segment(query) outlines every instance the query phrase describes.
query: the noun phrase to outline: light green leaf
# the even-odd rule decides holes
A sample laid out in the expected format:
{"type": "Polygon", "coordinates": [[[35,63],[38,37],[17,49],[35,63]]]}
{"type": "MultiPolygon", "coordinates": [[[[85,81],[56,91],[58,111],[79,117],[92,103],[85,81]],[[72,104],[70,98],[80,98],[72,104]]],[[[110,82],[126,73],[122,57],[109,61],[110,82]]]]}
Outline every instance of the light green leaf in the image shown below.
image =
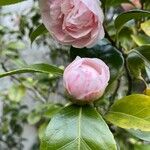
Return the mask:
{"type": "Polygon", "coordinates": [[[146,21],[141,24],[141,28],[145,33],[146,34],[149,36],[150,36],[150,20],[148,20],[146,21]]]}
{"type": "Polygon", "coordinates": [[[37,113],[34,111],[33,111],[28,115],[27,120],[30,125],[33,125],[37,123],[41,120],[41,115],[37,113]]]}
{"type": "Polygon", "coordinates": [[[115,26],[118,32],[120,31],[124,24],[133,19],[138,20],[143,18],[144,17],[150,17],[150,12],[149,11],[139,10],[134,10],[130,11],[122,13],[119,15],[118,16],[115,21],[115,26]]]}
{"type": "Polygon", "coordinates": [[[150,97],[145,95],[139,94],[135,94],[133,95],[132,95],[124,97],[113,104],[110,110],[106,116],[106,119],[115,125],[125,129],[131,129],[138,130],[136,129],[143,131],[150,131],[150,97]]]}
{"type": "Polygon", "coordinates": [[[8,72],[2,73],[0,74],[0,78],[1,78],[12,75],[16,74],[27,73],[32,73],[36,72],[41,73],[51,74],[61,76],[63,74],[63,70],[55,66],[54,66],[47,64],[36,64],[32,65],[29,65],[16,70],[13,70],[8,72]]]}
{"type": "Polygon", "coordinates": [[[32,44],[33,42],[36,38],[42,34],[44,34],[48,32],[49,31],[45,28],[44,24],[39,25],[32,33],[31,32],[30,39],[32,44]]]}
{"type": "Polygon", "coordinates": [[[10,100],[16,102],[20,102],[24,96],[26,91],[26,88],[22,85],[15,85],[11,87],[8,92],[8,96],[10,100]]]}
{"type": "Polygon", "coordinates": [[[17,3],[25,1],[23,0],[0,0],[0,6],[3,6],[17,3]]]}
{"type": "Polygon", "coordinates": [[[44,137],[42,138],[41,145],[41,150],[51,150],[49,149],[58,150],[96,150],[100,149],[105,150],[117,150],[116,145],[112,134],[109,129],[107,125],[102,118],[96,111],[95,109],[89,106],[79,107],[81,106],[76,105],[72,105],[67,107],[66,107],[59,112],[58,114],[53,117],[48,126],[45,133],[44,137]]]}
{"type": "Polygon", "coordinates": [[[135,43],[139,46],[146,45],[150,45],[150,37],[147,36],[142,34],[138,34],[140,35],[131,35],[132,38],[135,43]]]}
{"type": "Polygon", "coordinates": [[[7,46],[7,48],[15,50],[18,49],[18,50],[23,49],[25,48],[25,44],[24,43],[20,41],[15,41],[17,42],[10,42],[7,46]]]}

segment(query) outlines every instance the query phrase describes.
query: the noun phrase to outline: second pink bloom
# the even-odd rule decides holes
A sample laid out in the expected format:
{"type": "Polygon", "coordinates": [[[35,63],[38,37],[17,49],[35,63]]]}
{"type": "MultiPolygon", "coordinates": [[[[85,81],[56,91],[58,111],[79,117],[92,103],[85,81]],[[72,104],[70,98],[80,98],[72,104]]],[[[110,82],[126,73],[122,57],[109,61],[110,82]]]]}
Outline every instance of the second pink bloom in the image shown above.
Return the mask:
{"type": "Polygon", "coordinates": [[[104,37],[103,21],[103,14],[102,10],[100,6],[100,1],[98,0],[40,0],[40,5],[42,16],[43,23],[55,39],[59,42],[66,45],[71,45],[78,48],[86,47],[90,47],[94,45],[98,41],[96,40],[101,39],[104,37]]]}

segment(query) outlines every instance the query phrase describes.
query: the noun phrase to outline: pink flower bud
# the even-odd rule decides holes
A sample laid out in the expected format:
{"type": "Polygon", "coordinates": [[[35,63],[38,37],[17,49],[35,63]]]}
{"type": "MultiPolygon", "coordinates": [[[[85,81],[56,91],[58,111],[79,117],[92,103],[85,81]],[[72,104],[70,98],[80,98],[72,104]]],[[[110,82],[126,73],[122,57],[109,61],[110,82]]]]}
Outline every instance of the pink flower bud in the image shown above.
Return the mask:
{"type": "Polygon", "coordinates": [[[48,30],[57,41],[63,44],[67,45],[71,45],[78,48],[87,47],[91,47],[96,43],[98,39],[102,39],[104,36],[103,22],[104,16],[102,10],[100,6],[101,4],[99,0],[39,0],[39,5],[41,9],[42,19],[44,24],[48,30]]]}
{"type": "Polygon", "coordinates": [[[110,78],[110,74],[108,66],[101,60],[96,58],[82,58],[78,57],[65,69],[63,77],[64,85],[66,89],[70,96],[71,96],[78,102],[91,102],[95,100],[96,100],[102,96],[108,84],[108,82],[110,78]]]}

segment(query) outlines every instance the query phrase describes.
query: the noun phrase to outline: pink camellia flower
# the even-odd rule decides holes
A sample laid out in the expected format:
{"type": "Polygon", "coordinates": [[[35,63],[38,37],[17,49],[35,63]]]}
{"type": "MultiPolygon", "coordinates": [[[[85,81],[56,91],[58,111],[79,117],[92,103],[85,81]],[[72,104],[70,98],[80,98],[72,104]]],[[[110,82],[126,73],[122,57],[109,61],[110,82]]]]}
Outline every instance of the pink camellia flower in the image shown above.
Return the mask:
{"type": "Polygon", "coordinates": [[[96,58],[82,58],[78,57],[65,69],[63,77],[64,85],[66,89],[70,96],[72,96],[76,102],[91,102],[95,100],[96,100],[102,96],[108,84],[108,82],[110,78],[110,74],[108,66],[101,60],[96,58]]]}
{"type": "Polygon", "coordinates": [[[140,3],[140,0],[131,0],[131,2],[132,4],[129,4],[129,3],[124,3],[121,5],[125,11],[128,11],[136,7],[136,8],[141,8],[141,3],[140,3]],[[134,4],[132,5],[132,4],[134,4]]]}
{"type": "Polygon", "coordinates": [[[100,6],[100,1],[98,0],[39,0],[39,4],[41,9],[42,19],[44,24],[48,30],[57,41],[65,45],[71,45],[78,48],[86,47],[90,47],[94,45],[96,43],[98,39],[102,39],[104,37],[103,20],[104,19],[102,10],[100,6]]]}

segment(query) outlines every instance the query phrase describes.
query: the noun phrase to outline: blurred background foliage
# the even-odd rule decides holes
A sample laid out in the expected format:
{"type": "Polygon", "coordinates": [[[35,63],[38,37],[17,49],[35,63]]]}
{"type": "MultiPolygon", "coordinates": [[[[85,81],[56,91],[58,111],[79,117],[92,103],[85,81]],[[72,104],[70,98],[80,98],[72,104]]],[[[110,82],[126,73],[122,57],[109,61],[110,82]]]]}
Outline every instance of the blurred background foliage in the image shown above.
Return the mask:
{"type": "MultiPolygon", "coordinates": [[[[42,129],[49,121],[52,115],[56,113],[66,102],[62,85],[62,81],[56,77],[51,75],[40,75],[42,74],[27,75],[21,74],[23,75],[12,76],[9,78],[4,79],[0,79],[0,102],[3,107],[0,124],[0,150],[8,150],[13,149],[19,150],[23,149],[23,146],[25,150],[34,149],[38,149],[39,145],[38,134],[39,129],[39,136],[41,135],[42,129]],[[30,132],[26,135],[24,135],[25,132],[30,132]],[[27,136],[31,136],[31,142],[29,137],[27,136]]],[[[2,72],[14,69],[22,66],[27,64],[36,63],[43,63],[55,64],[63,68],[68,62],[68,48],[58,44],[48,35],[43,36],[38,39],[31,45],[29,37],[31,33],[41,22],[39,11],[38,2],[28,1],[21,4],[17,4],[4,7],[0,9],[0,71],[2,72]]]]}
{"type": "MultiPolygon", "coordinates": [[[[39,140],[42,136],[45,128],[53,115],[61,109],[61,107],[67,104],[65,92],[62,87],[63,85],[62,80],[50,74],[45,76],[37,73],[33,75],[29,74],[24,74],[12,76],[6,79],[0,79],[0,106],[2,111],[0,112],[1,116],[0,125],[0,150],[39,150],[39,140]]],[[[37,1],[28,0],[28,1],[13,5],[7,6],[0,8],[0,71],[3,72],[17,68],[27,64],[38,63],[43,63],[54,64],[62,68],[64,68],[77,54],[69,52],[69,47],[63,46],[54,41],[49,34],[45,34],[35,40],[31,46],[30,35],[41,23],[41,17],[37,1]]],[[[138,46],[147,45],[150,43],[150,20],[144,19],[141,22],[132,20],[125,25],[121,30],[118,36],[118,43],[123,49],[123,51],[128,52],[132,49],[138,46]]],[[[120,146],[120,150],[150,150],[149,142],[142,140],[140,140],[125,130],[110,126],[112,132],[113,132],[119,146],[120,146]]],[[[112,103],[111,100],[120,98],[128,92],[126,78],[124,74],[122,78],[114,82],[108,90],[106,98],[101,103],[101,107],[98,107],[104,114],[112,103]],[[116,93],[110,97],[111,93],[116,93]]],[[[105,21],[104,25],[108,33],[106,33],[106,37],[113,44],[115,42],[116,32],[114,24],[114,20],[118,14],[125,10],[121,7],[116,5],[116,8],[112,7],[105,8],[105,21]]],[[[145,10],[150,10],[150,5],[145,5],[143,6],[145,10]]],[[[139,92],[143,91],[143,81],[140,87],[139,92]]]]}

